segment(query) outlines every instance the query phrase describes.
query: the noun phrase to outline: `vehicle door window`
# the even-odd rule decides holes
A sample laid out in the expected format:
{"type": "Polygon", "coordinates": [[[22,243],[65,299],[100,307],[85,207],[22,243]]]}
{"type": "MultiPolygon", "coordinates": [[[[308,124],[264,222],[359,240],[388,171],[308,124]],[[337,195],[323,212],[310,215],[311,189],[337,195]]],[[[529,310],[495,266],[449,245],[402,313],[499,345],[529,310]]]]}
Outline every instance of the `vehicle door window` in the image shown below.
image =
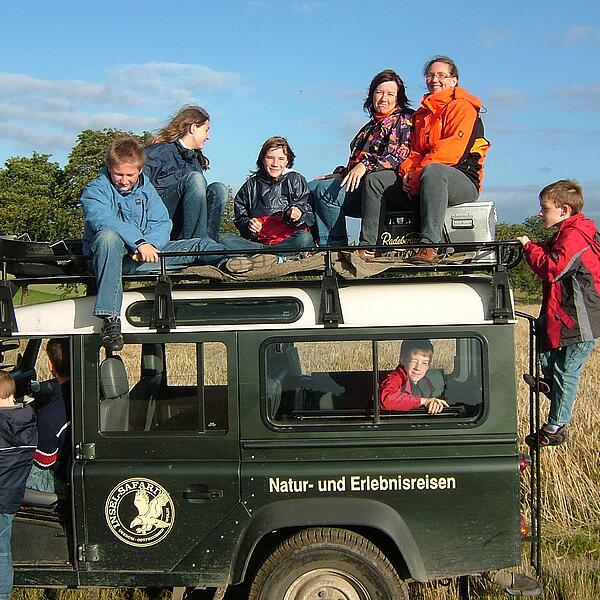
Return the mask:
{"type": "Polygon", "coordinates": [[[100,430],[107,432],[120,431],[143,432],[149,434],[167,431],[186,432],[227,431],[227,411],[228,388],[227,379],[227,353],[225,344],[218,342],[200,342],[196,343],[156,343],[128,344],[119,355],[106,356],[101,348],[99,365],[100,399],[100,430]]]}
{"type": "Polygon", "coordinates": [[[276,341],[265,346],[263,386],[268,418],[275,424],[313,425],[366,423],[391,424],[408,423],[412,421],[431,423],[433,418],[460,421],[477,418],[483,411],[482,358],[482,343],[478,338],[459,338],[368,340],[318,340],[276,341]],[[434,414],[429,398],[438,399],[439,412],[434,414]]]}

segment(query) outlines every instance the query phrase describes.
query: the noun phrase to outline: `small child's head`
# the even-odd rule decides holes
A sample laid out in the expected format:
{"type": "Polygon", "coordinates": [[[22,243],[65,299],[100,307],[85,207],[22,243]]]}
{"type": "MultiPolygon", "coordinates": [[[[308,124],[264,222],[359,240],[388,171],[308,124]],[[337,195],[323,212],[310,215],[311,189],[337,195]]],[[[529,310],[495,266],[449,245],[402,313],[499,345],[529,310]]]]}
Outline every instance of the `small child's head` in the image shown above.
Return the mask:
{"type": "Polygon", "coordinates": [[[426,374],[429,368],[433,354],[433,346],[429,340],[417,339],[413,340],[403,340],[400,353],[400,365],[403,367],[409,378],[414,383],[419,382],[426,374]]]}
{"type": "Polygon", "coordinates": [[[288,142],[285,138],[278,136],[272,136],[263,143],[256,162],[258,170],[274,178],[281,176],[285,169],[293,167],[295,156],[288,142]]]}
{"type": "Polygon", "coordinates": [[[121,192],[128,192],[132,187],[136,185],[144,165],[144,150],[140,142],[132,136],[122,136],[114,140],[110,145],[107,151],[106,160],[106,166],[112,181],[115,186],[121,192]]]}
{"type": "Polygon", "coordinates": [[[0,370],[0,404],[5,406],[13,404],[14,398],[16,391],[16,386],[15,382],[11,376],[7,371],[0,370]]]}
{"type": "Polygon", "coordinates": [[[46,349],[52,372],[55,376],[70,377],[70,356],[68,339],[64,338],[52,338],[47,342],[46,349]]]}
{"type": "Polygon", "coordinates": [[[584,204],[583,193],[581,186],[574,180],[565,179],[557,181],[544,187],[539,194],[540,209],[539,216],[544,226],[547,228],[553,227],[573,215],[581,212],[584,204]]]}

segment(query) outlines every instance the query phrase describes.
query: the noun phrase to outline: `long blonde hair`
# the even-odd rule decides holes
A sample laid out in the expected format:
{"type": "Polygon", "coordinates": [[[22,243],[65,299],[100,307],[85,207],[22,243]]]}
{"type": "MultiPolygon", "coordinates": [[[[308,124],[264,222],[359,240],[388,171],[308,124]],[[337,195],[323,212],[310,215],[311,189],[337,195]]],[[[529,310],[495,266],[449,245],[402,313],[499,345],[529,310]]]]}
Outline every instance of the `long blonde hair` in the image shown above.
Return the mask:
{"type": "MultiPolygon", "coordinates": [[[[178,112],[169,122],[166,126],[159,130],[157,134],[151,139],[148,145],[152,145],[167,142],[175,142],[190,131],[190,127],[194,124],[200,126],[210,119],[208,112],[200,106],[184,105],[178,112]]],[[[197,151],[202,168],[206,170],[209,165],[209,161],[199,149],[197,151]]]]}

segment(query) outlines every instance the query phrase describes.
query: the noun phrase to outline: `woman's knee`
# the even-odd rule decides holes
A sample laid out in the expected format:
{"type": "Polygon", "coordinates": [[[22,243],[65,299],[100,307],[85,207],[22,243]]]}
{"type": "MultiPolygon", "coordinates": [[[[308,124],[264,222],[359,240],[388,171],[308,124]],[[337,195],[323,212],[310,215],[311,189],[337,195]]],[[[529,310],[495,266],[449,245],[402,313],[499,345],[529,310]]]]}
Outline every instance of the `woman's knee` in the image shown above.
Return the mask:
{"type": "Polygon", "coordinates": [[[228,200],[228,189],[226,185],[221,182],[213,182],[207,186],[207,195],[209,195],[216,201],[222,205],[225,206],[228,200]]]}
{"type": "Polygon", "coordinates": [[[200,190],[204,193],[206,193],[207,187],[207,182],[202,172],[198,171],[194,171],[183,176],[179,183],[187,188],[196,188],[200,190]]]}
{"type": "Polygon", "coordinates": [[[440,163],[431,163],[424,168],[421,177],[421,182],[425,179],[444,179],[447,175],[450,169],[454,168],[440,163]]]}
{"type": "Polygon", "coordinates": [[[311,192],[314,207],[326,205],[329,206],[340,206],[340,203],[343,199],[343,194],[340,193],[341,189],[339,185],[339,181],[335,179],[327,179],[323,180],[314,180],[309,183],[309,189],[311,192]]]}
{"type": "Polygon", "coordinates": [[[397,182],[398,176],[393,170],[383,170],[381,171],[376,171],[368,173],[364,177],[364,188],[365,192],[375,194],[381,197],[386,190],[397,182]]]}

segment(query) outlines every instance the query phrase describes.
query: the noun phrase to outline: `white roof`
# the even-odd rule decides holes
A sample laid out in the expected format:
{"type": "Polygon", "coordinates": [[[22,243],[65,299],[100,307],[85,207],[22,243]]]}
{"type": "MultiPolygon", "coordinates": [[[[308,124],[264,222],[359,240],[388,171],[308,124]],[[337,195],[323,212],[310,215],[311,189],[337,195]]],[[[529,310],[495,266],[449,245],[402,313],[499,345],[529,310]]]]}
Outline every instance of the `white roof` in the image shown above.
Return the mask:
{"type": "MultiPolygon", "coordinates": [[[[339,292],[344,322],[340,327],[441,325],[478,324],[491,322],[491,287],[488,278],[465,276],[459,281],[435,280],[403,282],[399,280],[345,285],[342,281],[339,292]]],[[[176,331],[199,331],[275,329],[323,328],[317,322],[321,292],[320,287],[299,282],[298,285],[274,288],[238,287],[222,288],[173,289],[173,300],[192,299],[297,297],[304,307],[301,317],[294,323],[243,324],[194,326],[177,326],[176,331]]],[[[19,335],[31,335],[50,336],[99,332],[101,321],[93,316],[94,296],[20,307],[15,310],[19,335]]],[[[121,316],[123,332],[149,333],[149,328],[131,326],[124,317],[126,308],[134,302],[153,299],[153,290],[149,287],[147,291],[125,291],[121,316]]]]}

